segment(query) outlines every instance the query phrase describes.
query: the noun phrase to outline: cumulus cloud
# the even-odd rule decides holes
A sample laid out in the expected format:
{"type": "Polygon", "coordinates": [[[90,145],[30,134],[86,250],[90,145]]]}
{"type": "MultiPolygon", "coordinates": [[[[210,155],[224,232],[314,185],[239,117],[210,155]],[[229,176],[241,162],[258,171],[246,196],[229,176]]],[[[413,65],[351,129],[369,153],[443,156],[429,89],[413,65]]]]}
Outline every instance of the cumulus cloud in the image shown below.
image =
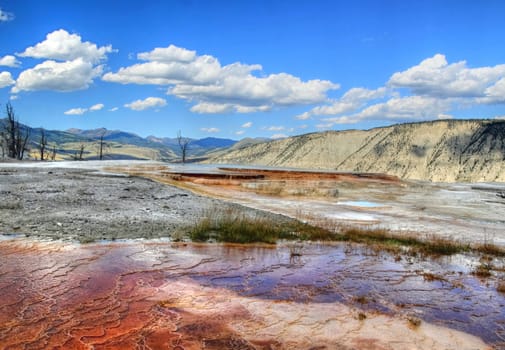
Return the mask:
{"type": "Polygon", "coordinates": [[[16,57],[11,55],[7,55],[1,58],[0,59],[0,66],[15,67],[19,67],[20,63],[16,58],[16,57]]]}
{"type": "Polygon", "coordinates": [[[262,66],[257,64],[252,65],[244,64],[238,62],[222,66],[217,58],[209,55],[198,55],[193,51],[171,45],[166,48],[156,48],[151,51],[138,54],[137,58],[144,62],[121,68],[115,73],[108,73],[103,76],[104,81],[126,84],[142,84],[165,85],[169,86],[167,93],[182,99],[197,102],[190,110],[197,113],[227,113],[231,112],[246,113],[265,111],[278,106],[288,106],[319,103],[327,99],[327,90],[338,89],[338,85],[326,80],[315,80],[303,81],[298,77],[285,73],[265,75],[261,74],[262,66]],[[259,72],[261,76],[253,75],[259,72]]]}
{"type": "Polygon", "coordinates": [[[253,123],[249,121],[250,122],[247,122],[241,125],[243,126],[240,127],[245,128],[250,128],[253,124],[253,123]]]}
{"type": "Polygon", "coordinates": [[[45,90],[50,90],[63,92],[86,89],[92,84],[94,78],[102,74],[103,66],[92,67],[94,65],[79,58],[72,61],[58,62],[51,60],[46,61],[22,72],[19,76],[14,87],[12,89],[13,94],[22,91],[45,90]]]}
{"type": "Polygon", "coordinates": [[[211,127],[209,128],[202,128],[199,130],[209,133],[216,133],[220,132],[220,129],[219,128],[211,127]]]}
{"type": "Polygon", "coordinates": [[[104,104],[100,103],[96,104],[91,106],[92,107],[86,108],[73,108],[64,112],[65,115],[82,115],[85,113],[89,112],[98,111],[104,108],[104,104]]]}
{"type": "Polygon", "coordinates": [[[5,72],[0,72],[0,88],[6,87],[14,84],[15,82],[12,78],[11,73],[9,72],[3,71],[5,72]]]}
{"type": "Polygon", "coordinates": [[[73,108],[64,112],[65,115],[82,115],[88,111],[88,109],[84,108],[73,108]]]}
{"type": "Polygon", "coordinates": [[[372,90],[359,87],[357,88],[352,88],[345,93],[341,98],[331,104],[327,105],[318,106],[309,111],[295,117],[295,119],[302,120],[306,120],[318,115],[337,115],[347,113],[351,113],[356,111],[363,107],[372,100],[376,100],[384,97],[388,94],[388,90],[384,87],[372,90]]]}
{"type": "Polygon", "coordinates": [[[451,101],[446,99],[439,99],[430,97],[418,96],[409,96],[405,97],[398,97],[392,98],[385,102],[372,105],[355,114],[332,118],[325,118],[324,121],[336,124],[344,124],[355,123],[366,119],[381,120],[397,120],[402,121],[427,120],[435,118],[441,114],[445,114],[451,107],[451,101]]]}
{"type": "Polygon", "coordinates": [[[33,46],[29,47],[23,52],[17,55],[21,57],[27,57],[65,61],[71,61],[79,58],[86,62],[95,63],[105,59],[107,54],[113,52],[113,49],[111,45],[100,47],[93,43],[89,42],[83,42],[80,36],[76,34],[71,34],[63,29],[48,33],[45,40],[33,46]]]}
{"type": "Polygon", "coordinates": [[[240,131],[236,131],[235,134],[235,135],[239,135],[239,136],[244,134],[246,132],[243,130],[238,130],[240,131]]]}
{"type": "Polygon", "coordinates": [[[318,128],[327,128],[329,124],[350,124],[365,120],[389,120],[408,121],[453,118],[449,113],[453,108],[466,108],[481,104],[505,104],[505,64],[486,67],[469,68],[465,60],[454,63],[448,63],[446,57],[441,54],[437,54],[406,70],[394,73],[383,87],[373,90],[362,88],[353,88],[349,90],[339,99],[330,104],[317,106],[309,111],[294,117],[299,120],[306,120],[318,116],[334,116],[330,118],[322,118],[318,128]]]}
{"type": "Polygon", "coordinates": [[[94,105],[89,108],[89,111],[98,111],[104,108],[104,104],[100,103],[94,105]]]}
{"type": "Polygon", "coordinates": [[[427,96],[439,98],[449,98],[460,97],[464,98],[473,97],[485,97],[486,93],[486,89],[505,76],[505,64],[498,65],[491,67],[468,68],[465,60],[450,64],[447,61],[445,55],[437,54],[432,57],[424,60],[419,64],[401,72],[394,73],[389,80],[387,86],[398,88],[407,88],[417,95],[427,96]]]}
{"type": "Polygon", "coordinates": [[[366,103],[372,100],[384,97],[387,93],[387,89],[383,87],[374,90],[370,90],[365,88],[352,88],[343,95],[341,99],[330,105],[315,107],[310,113],[314,115],[335,115],[352,112],[362,107],[366,103]]]}
{"type": "Polygon", "coordinates": [[[490,104],[499,103],[505,103],[505,77],[503,78],[502,78],[493,85],[489,87],[485,90],[485,97],[479,98],[477,102],[490,104]]]}
{"type": "MultiPolygon", "coordinates": [[[[31,68],[27,69],[20,74],[11,93],[18,93],[22,91],[49,90],[62,92],[80,90],[88,88],[96,77],[101,76],[103,72],[103,66],[98,63],[107,58],[107,54],[114,51],[111,45],[100,47],[93,43],[87,41],[83,42],[80,36],[76,34],[69,34],[66,30],[61,29],[47,34],[45,40],[25,49],[25,51],[16,55],[23,57],[28,57],[47,60],[31,68]]],[[[11,63],[16,64],[15,58],[13,62],[12,56],[5,56],[4,59],[11,63]]]]}
{"type": "Polygon", "coordinates": [[[12,13],[8,12],[5,11],[0,8],[0,22],[5,22],[10,21],[14,19],[14,15],[12,13]]]}
{"type": "Polygon", "coordinates": [[[191,111],[197,113],[215,114],[218,113],[227,113],[232,111],[233,110],[233,106],[229,104],[219,104],[202,102],[195,105],[190,108],[191,111]]]}
{"type": "Polygon", "coordinates": [[[119,108],[118,107],[114,107],[108,110],[110,112],[114,112],[118,110],[119,108]]]}
{"type": "Polygon", "coordinates": [[[126,107],[132,110],[139,111],[141,111],[152,108],[161,107],[165,106],[167,103],[165,99],[156,97],[149,97],[141,101],[140,99],[124,105],[126,107]]]}
{"type": "Polygon", "coordinates": [[[156,48],[150,52],[146,52],[138,54],[137,56],[139,60],[149,61],[166,62],[168,63],[173,62],[189,62],[193,61],[196,57],[196,51],[193,51],[182,48],[177,47],[171,44],[168,48],[156,48]]]}

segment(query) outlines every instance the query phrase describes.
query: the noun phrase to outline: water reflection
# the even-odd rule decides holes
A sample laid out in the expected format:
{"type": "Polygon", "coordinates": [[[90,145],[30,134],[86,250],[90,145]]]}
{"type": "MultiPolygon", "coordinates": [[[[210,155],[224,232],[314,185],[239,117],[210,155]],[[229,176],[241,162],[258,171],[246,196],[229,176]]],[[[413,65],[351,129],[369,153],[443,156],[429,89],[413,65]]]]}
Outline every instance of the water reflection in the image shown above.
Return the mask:
{"type": "Polygon", "coordinates": [[[130,242],[86,245],[52,242],[36,242],[25,239],[0,241],[0,348],[84,348],[89,347],[114,349],[139,347],[193,349],[236,349],[240,348],[261,349],[308,348],[304,344],[317,344],[331,348],[330,344],[350,344],[356,348],[364,338],[380,342],[397,340],[440,345],[438,337],[449,339],[456,349],[480,346],[459,334],[423,323],[422,331],[409,330],[406,318],[414,316],[439,326],[445,326],[475,335],[496,346],[504,346],[505,295],[496,292],[495,279],[480,280],[469,274],[473,262],[472,257],[434,260],[394,256],[344,244],[327,245],[315,244],[267,246],[176,244],[164,242],[130,242]],[[366,319],[355,318],[356,312],[362,313],[366,319]],[[342,336],[346,326],[352,335],[342,336]],[[289,340],[280,334],[291,334],[289,340]]]}

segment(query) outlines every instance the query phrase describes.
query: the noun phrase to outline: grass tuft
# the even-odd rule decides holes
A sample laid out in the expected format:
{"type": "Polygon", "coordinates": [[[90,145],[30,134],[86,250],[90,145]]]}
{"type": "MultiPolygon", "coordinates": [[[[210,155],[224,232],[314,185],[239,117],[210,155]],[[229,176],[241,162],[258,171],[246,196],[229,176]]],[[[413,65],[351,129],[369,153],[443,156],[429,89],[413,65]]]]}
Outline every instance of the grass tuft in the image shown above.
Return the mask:
{"type": "Polygon", "coordinates": [[[478,277],[485,278],[489,277],[492,275],[491,271],[493,267],[491,264],[487,263],[481,263],[473,270],[472,274],[478,277]]]}
{"type": "Polygon", "coordinates": [[[189,230],[190,238],[194,241],[204,242],[213,239],[220,242],[243,243],[264,243],[275,244],[277,240],[320,241],[339,241],[365,244],[376,250],[388,251],[397,254],[403,253],[429,255],[449,255],[471,251],[499,256],[505,255],[505,249],[489,243],[473,246],[467,243],[435,236],[420,238],[411,234],[397,234],[385,229],[375,229],[355,227],[340,227],[336,224],[327,222],[316,224],[311,224],[296,220],[276,220],[271,217],[263,215],[252,215],[237,208],[209,210],[199,222],[189,230]]]}
{"type": "Polygon", "coordinates": [[[498,281],[496,290],[501,293],[505,293],[505,280],[501,281],[498,281]]]}
{"type": "Polygon", "coordinates": [[[191,229],[190,234],[190,238],[194,241],[207,241],[211,239],[215,239],[220,242],[243,243],[253,243],[257,242],[275,244],[277,240],[282,239],[293,240],[297,239],[304,240],[320,240],[324,237],[328,239],[328,237],[331,233],[323,229],[300,223],[296,221],[285,223],[280,223],[266,217],[254,216],[248,215],[236,209],[229,209],[224,211],[210,212],[191,229]]]}

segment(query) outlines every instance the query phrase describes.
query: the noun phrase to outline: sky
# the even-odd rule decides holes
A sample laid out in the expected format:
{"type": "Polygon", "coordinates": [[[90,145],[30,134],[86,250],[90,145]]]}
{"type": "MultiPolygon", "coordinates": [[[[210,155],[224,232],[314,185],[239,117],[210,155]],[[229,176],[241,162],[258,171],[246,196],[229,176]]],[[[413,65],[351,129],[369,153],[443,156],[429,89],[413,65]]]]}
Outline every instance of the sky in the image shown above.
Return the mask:
{"type": "Polygon", "coordinates": [[[277,138],[327,130],[366,129],[399,123],[442,119],[505,118],[505,0],[371,1],[226,0],[103,1],[0,0],[0,116],[4,117],[5,103],[11,103],[20,121],[33,127],[63,130],[71,128],[90,129],[103,127],[136,133],[141,136],[175,137],[179,129],[184,136],[195,138],[214,137],[240,139],[247,137],[277,138]]]}

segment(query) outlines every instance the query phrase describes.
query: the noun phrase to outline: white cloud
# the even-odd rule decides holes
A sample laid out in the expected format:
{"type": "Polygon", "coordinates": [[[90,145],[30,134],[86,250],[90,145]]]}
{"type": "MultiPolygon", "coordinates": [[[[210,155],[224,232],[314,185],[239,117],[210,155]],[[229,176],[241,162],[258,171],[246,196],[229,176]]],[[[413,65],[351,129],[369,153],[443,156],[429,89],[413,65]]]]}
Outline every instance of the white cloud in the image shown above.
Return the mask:
{"type": "Polygon", "coordinates": [[[465,61],[448,64],[445,55],[437,54],[432,57],[424,60],[418,65],[412,67],[402,72],[398,72],[393,74],[387,84],[391,87],[398,88],[409,88],[414,94],[439,98],[443,98],[460,97],[464,98],[475,97],[485,97],[487,88],[505,76],[505,64],[498,65],[491,67],[468,68],[465,61]]]}
{"type": "Polygon", "coordinates": [[[243,130],[238,130],[240,131],[236,131],[235,134],[236,135],[242,135],[246,132],[243,130]]]}
{"type": "Polygon", "coordinates": [[[166,62],[168,63],[173,62],[190,62],[194,60],[196,56],[196,51],[193,51],[182,48],[177,47],[171,44],[168,48],[156,48],[150,52],[146,52],[138,54],[137,56],[139,60],[149,61],[166,62]]]}
{"type": "Polygon", "coordinates": [[[266,129],[266,130],[271,131],[280,131],[285,130],[285,127],[283,126],[271,126],[267,128],[266,129]]]}
{"type": "Polygon", "coordinates": [[[288,136],[288,135],[280,133],[279,134],[275,134],[270,137],[273,139],[278,139],[287,138],[288,136]]]}
{"type": "Polygon", "coordinates": [[[306,120],[311,118],[312,116],[313,115],[309,112],[305,112],[299,115],[295,116],[295,119],[300,120],[306,120]]]}
{"type": "Polygon", "coordinates": [[[220,132],[220,129],[213,127],[209,127],[211,128],[202,128],[199,130],[209,133],[216,133],[220,132]]]}
{"type": "Polygon", "coordinates": [[[100,103],[94,105],[89,108],[89,111],[98,111],[104,108],[104,104],[100,103]]]}
{"type": "Polygon", "coordinates": [[[100,47],[93,43],[89,42],[83,42],[78,34],[69,34],[65,29],[60,29],[48,34],[47,35],[45,40],[31,47],[28,47],[23,53],[17,54],[22,57],[27,57],[68,61],[72,61],[77,59],[81,59],[86,62],[95,63],[105,59],[107,54],[113,52],[113,49],[111,45],[100,47]]]}
{"type": "Polygon", "coordinates": [[[230,112],[247,113],[265,111],[277,106],[287,106],[320,103],[327,99],[326,94],[328,90],[337,89],[338,85],[326,80],[315,80],[303,81],[299,78],[286,73],[255,76],[252,72],[261,72],[262,65],[248,65],[237,62],[224,66],[214,57],[207,55],[198,56],[196,52],[170,45],[166,48],[156,48],[149,52],[140,53],[137,59],[147,61],[119,69],[116,73],[108,73],[103,76],[104,81],[126,84],[141,84],[170,85],[167,93],[182,99],[197,102],[190,110],[197,113],[223,113],[230,112]]]}
{"type": "Polygon", "coordinates": [[[493,85],[489,87],[485,90],[485,97],[481,98],[478,99],[478,102],[483,103],[505,103],[505,77],[503,78],[502,78],[493,85]]]}
{"type": "Polygon", "coordinates": [[[231,105],[227,104],[218,104],[201,102],[191,107],[190,111],[197,113],[205,113],[210,114],[223,113],[227,113],[231,112],[233,108],[231,105]]]}
{"type": "Polygon", "coordinates": [[[93,67],[91,63],[87,62],[80,58],[78,58],[72,61],[58,62],[51,60],[45,61],[30,69],[23,71],[19,76],[14,87],[12,89],[13,94],[22,91],[45,90],[61,91],[61,92],[87,89],[92,83],[94,78],[102,74],[102,66],[93,67]]]}
{"type": "Polygon", "coordinates": [[[241,113],[246,113],[263,112],[268,111],[272,109],[272,106],[262,105],[264,106],[249,106],[235,105],[234,107],[236,112],[241,113]]]}
{"type": "Polygon", "coordinates": [[[14,19],[14,15],[11,13],[5,11],[0,8],[0,22],[5,22],[10,21],[14,19]]]}
{"type": "Polygon", "coordinates": [[[110,112],[114,112],[118,110],[119,108],[118,107],[114,107],[108,110],[110,112]]]}
{"type": "Polygon", "coordinates": [[[131,109],[131,110],[140,111],[145,110],[151,108],[162,107],[166,105],[167,103],[165,99],[156,97],[149,97],[143,100],[137,100],[125,105],[124,106],[131,109]]]}
{"type": "Polygon", "coordinates": [[[294,117],[299,120],[306,120],[315,115],[336,115],[354,112],[364,107],[368,103],[373,100],[379,99],[384,97],[388,94],[388,90],[384,87],[373,90],[359,87],[360,88],[352,88],[349,90],[338,100],[329,105],[317,106],[310,111],[294,117]]]}
{"type": "Polygon", "coordinates": [[[452,115],[443,113],[440,113],[437,117],[437,119],[444,120],[451,119],[455,118],[452,115]]]}
{"type": "Polygon", "coordinates": [[[243,126],[240,127],[245,128],[250,128],[253,124],[253,123],[249,121],[250,122],[247,122],[241,125],[243,126]]]}
{"type": "Polygon", "coordinates": [[[21,62],[17,60],[15,56],[9,55],[7,55],[1,58],[0,59],[0,66],[15,67],[19,67],[20,63],[21,62]]]}
{"type": "Polygon", "coordinates": [[[399,120],[403,121],[426,120],[433,119],[441,114],[445,114],[451,107],[451,101],[447,99],[438,99],[430,97],[416,96],[408,96],[406,97],[398,97],[392,98],[386,102],[373,105],[368,107],[356,114],[333,118],[325,118],[324,121],[336,124],[351,124],[359,121],[372,119],[377,120],[399,120]]]}
{"type": "Polygon", "coordinates": [[[98,111],[104,108],[104,104],[100,103],[96,104],[91,106],[92,107],[86,108],[73,108],[64,112],[65,115],[82,115],[85,113],[89,112],[98,111]]]}
{"type": "Polygon", "coordinates": [[[75,108],[68,110],[63,113],[66,115],[82,115],[88,111],[88,109],[84,108],[75,108]]]}
{"type": "Polygon", "coordinates": [[[5,72],[0,72],[0,88],[6,87],[14,84],[15,82],[12,78],[11,73],[9,72],[3,71],[5,72]]]}

